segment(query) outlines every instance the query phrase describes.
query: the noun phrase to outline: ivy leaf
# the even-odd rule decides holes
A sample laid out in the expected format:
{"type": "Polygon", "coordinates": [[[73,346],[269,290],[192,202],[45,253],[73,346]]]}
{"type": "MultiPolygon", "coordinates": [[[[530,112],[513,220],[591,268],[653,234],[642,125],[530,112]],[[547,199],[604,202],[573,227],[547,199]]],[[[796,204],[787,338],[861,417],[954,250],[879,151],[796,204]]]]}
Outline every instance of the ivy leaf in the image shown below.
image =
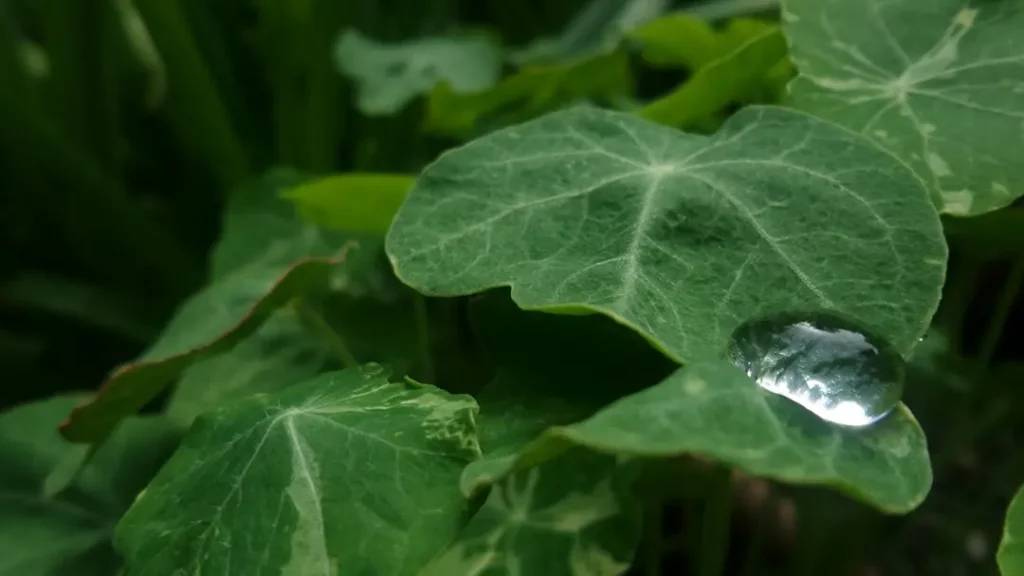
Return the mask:
{"type": "Polygon", "coordinates": [[[420,576],[473,576],[481,574],[523,574],[617,576],[629,568],[640,533],[639,507],[632,494],[632,484],[636,475],[635,463],[576,449],[542,465],[515,473],[493,486],[487,499],[452,546],[427,566],[420,576]]]}
{"type": "Polygon", "coordinates": [[[371,366],[326,374],[276,393],[248,399],[198,417],[180,448],[119,523],[115,540],[131,574],[167,574],[182,570],[212,573],[412,574],[456,536],[467,504],[457,489],[457,478],[465,464],[479,456],[474,420],[477,407],[471,397],[450,395],[433,387],[390,383],[379,367],[371,366]]]}
{"type": "Polygon", "coordinates": [[[288,178],[299,179],[289,173],[271,173],[267,179],[235,193],[225,224],[225,234],[213,258],[211,282],[182,305],[161,335],[141,357],[113,372],[95,399],[73,411],[61,431],[72,442],[101,442],[125,416],[137,411],[192,364],[228,350],[253,332],[276,310],[294,297],[327,283],[329,277],[334,274],[348,249],[341,236],[324,232],[302,223],[287,202],[277,197],[280,183],[288,178]],[[275,212],[283,208],[285,216],[275,212]]]}
{"type": "Polygon", "coordinates": [[[485,91],[496,83],[500,76],[501,59],[498,46],[488,37],[431,37],[391,44],[382,44],[367,38],[355,30],[348,30],[339,37],[335,49],[335,61],[340,72],[350,78],[358,87],[357,107],[365,114],[374,116],[394,114],[420,94],[426,94],[440,81],[446,81],[456,93],[485,91]]]}
{"type": "Polygon", "coordinates": [[[1012,500],[1007,511],[1006,519],[1003,537],[998,550],[997,560],[1002,576],[1018,576],[1024,573],[1024,489],[1020,489],[1012,500]]]}
{"type": "Polygon", "coordinates": [[[931,487],[932,476],[924,433],[904,405],[872,427],[861,429],[843,428],[824,422],[791,401],[760,389],[744,374],[724,360],[694,364],[681,369],[656,386],[617,401],[581,423],[552,428],[520,453],[519,466],[531,466],[574,445],[618,455],[654,457],[669,457],[695,453],[732,465],[753,475],[772,478],[783,482],[831,486],[890,513],[906,513],[922,502],[931,487]]]}
{"type": "Polygon", "coordinates": [[[394,216],[415,180],[413,176],[394,174],[371,174],[354,173],[334,175],[304,183],[286,191],[283,196],[297,205],[304,219],[319,226],[340,230],[385,234],[394,216]]]}
{"type": "Polygon", "coordinates": [[[688,362],[720,355],[733,329],[744,320],[770,312],[811,306],[838,310],[871,325],[906,354],[924,332],[940,297],[947,251],[938,218],[919,179],[867,140],[805,114],[772,107],[750,107],[739,112],[713,137],[689,135],[624,114],[585,108],[563,111],[489,135],[443,155],[423,172],[395,219],[385,247],[400,280],[427,295],[456,296],[509,285],[513,299],[522,308],[574,313],[601,312],[636,330],[676,360],[688,362]]]}
{"type": "Polygon", "coordinates": [[[37,574],[58,575],[108,575],[116,572],[120,562],[110,542],[117,520],[175,447],[179,438],[178,432],[158,417],[133,418],[94,454],[69,487],[56,496],[43,496],[46,477],[86,447],[70,445],[57,434],[57,425],[75,405],[88,397],[77,394],[61,396],[15,407],[0,415],[0,459],[6,467],[0,482],[0,574],[14,576],[37,574]]]}
{"type": "Polygon", "coordinates": [[[1024,144],[1024,97],[1024,66],[1020,55],[1024,52],[1024,5],[1013,0],[967,3],[962,0],[867,0],[859,3],[842,0],[784,0],[783,22],[800,75],[790,88],[796,106],[859,131],[900,157],[927,183],[942,213],[973,216],[1005,206],[1024,193],[1024,167],[1019,161],[1019,150],[1024,144]]]}

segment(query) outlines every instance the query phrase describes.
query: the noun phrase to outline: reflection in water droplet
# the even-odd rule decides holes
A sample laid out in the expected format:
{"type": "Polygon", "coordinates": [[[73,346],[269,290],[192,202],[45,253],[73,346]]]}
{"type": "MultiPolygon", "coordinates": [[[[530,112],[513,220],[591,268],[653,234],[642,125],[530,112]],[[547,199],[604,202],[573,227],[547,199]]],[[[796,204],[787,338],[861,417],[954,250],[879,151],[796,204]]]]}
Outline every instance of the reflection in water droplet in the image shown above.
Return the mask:
{"type": "Polygon", "coordinates": [[[846,426],[866,426],[884,418],[899,402],[903,391],[905,368],[904,361],[897,351],[882,338],[854,322],[833,312],[799,313],[783,313],[744,323],[733,332],[729,347],[729,358],[764,389],[791,399],[827,421],[846,426]]]}

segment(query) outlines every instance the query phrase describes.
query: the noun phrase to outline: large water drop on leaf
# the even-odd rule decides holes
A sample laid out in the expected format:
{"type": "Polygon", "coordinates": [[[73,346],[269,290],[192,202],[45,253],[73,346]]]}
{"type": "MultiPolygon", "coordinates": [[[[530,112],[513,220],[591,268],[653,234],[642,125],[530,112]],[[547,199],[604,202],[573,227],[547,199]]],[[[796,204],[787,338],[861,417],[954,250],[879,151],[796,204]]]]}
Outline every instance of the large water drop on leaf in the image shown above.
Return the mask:
{"type": "Polygon", "coordinates": [[[903,358],[887,341],[855,322],[833,313],[819,312],[802,314],[790,313],[778,314],[744,323],[734,331],[729,348],[730,359],[764,389],[795,401],[826,421],[848,426],[866,426],[884,418],[899,402],[903,391],[905,368],[903,358]]]}

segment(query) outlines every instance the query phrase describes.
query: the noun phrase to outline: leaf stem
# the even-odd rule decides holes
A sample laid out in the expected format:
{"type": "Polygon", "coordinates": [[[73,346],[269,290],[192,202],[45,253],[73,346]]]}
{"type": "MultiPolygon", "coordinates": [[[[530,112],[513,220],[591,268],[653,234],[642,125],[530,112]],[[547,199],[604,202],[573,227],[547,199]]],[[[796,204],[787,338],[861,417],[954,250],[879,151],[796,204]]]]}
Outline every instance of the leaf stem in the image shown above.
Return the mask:
{"type": "Polygon", "coordinates": [[[697,576],[720,576],[724,571],[729,542],[729,525],[731,509],[731,469],[727,466],[718,464],[711,475],[709,487],[705,500],[701,531],[701,547],[698,557],[697,576]]]}
{"type": "Polygon", "coordinates": [[[343,368],[358,366],[359,363],[340,334],[332,328],[328,322],[303,298],[297,298],[292,301],[292,306],[302,324],[309,332],[327,345],[341,362],[343,368]]]}
{"type": "Polygon", "coordinates": [[[724,20],[747,15],[776,10],[780,8],[781,0],[711,0],[686,9],[685,13],[697,18],[708,21],[724,20]]]}
{"type": "Polygon", "coordinates": [[[1001,337],[1014,303],[1024,284],[1024,258],[1018,257],[1014,261],[1000,291],[993,314],[981,342],[978,355],[978,364],[982,372],[987,370],[997,350],[1001,337]]]}
{"type": "Polygon", "coordinates": [[[432,382],[434,377],[434,369],[432,356],[430,346],[430,335],[429,318],[427,312],[426,298],[422,295],[418,293],[414,295],[414,309],[417,331],[417,337],[422,373],[422,379],[427,382],[432,382]]]}

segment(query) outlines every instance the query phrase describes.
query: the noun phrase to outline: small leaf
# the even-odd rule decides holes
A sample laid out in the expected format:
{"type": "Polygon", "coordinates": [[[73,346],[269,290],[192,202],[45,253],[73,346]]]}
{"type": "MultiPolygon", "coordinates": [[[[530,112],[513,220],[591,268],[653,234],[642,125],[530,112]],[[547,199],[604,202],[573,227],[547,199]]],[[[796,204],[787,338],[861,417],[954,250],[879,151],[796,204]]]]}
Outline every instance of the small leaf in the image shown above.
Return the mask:
{"type": "Polygon", "coordinates": [[[139,359],[114,371],[94,400],[74,410],[62,429],[65,437],[74,442],[98,442],[103,440],[121,419],[141,408],[192,364],[228,350],[257,329],[270,314],[293,298],[315,287],[326,285],[328,278],[337,271],[350,245],[342,243],[344,236],[322,231],[302,223],[289,203],[279,198],[279,184],[284,181],[296,181],[299,177],[290,173],[272,172],[265,179],[235,193],[226,218],[224,235],[213,256],[213,281],[183,304],[161,335],[139,359]]]}
{"type": "Polygon", "coordinates": [[[800,75],[789,88],[796,106],[859,131],[900,157],[927,183],[941,212],[957,215],[978,215],[1007,205],[1024,193],[1024,165],[1019,160],[1019,151],[1024,144],[1024,97],[1024,66],[1020,65],[1024,46],[1024,5],[1014,0],[997,0],[968,4],[961,0],[867,0],[853,3],[846,0],[784,0],[783,9],[784,28],[800,75]]]}
{"type": "Polygon", "coordinates": [[[650,64],[660,67],[679,67],[697,70],[726,57],[754,39],[779,28],[775,24],[744,18],[731,19],[722,30],[716,30],[705,20],[677,11],[649,22],[629,32],[628,37],[640,46],[642,58],[650,64]]]}
{"type": "Polygon", "coordinates": [[[181,447],[119,523],[115,540],[131,574],[168,574],[183,570],[205,573],[364,574],[413,574],[457,535],[467,504],[457,489],[457,479],[463,466],[480,455],[473,421],[477,408],[471,397],[453,396],[432,387],[389,383],[380,367],[369,366],[327,374],[277,393],[241,401],[197,418],[181,447]]]}
{"type": "Polygon", "coordinates": [[[838,427],[824,422],[792,402],[758,388],[747,376],[725,361],[690,365],[680,370],[656,386],[617,401],[581,423],[553,428],[523,451],[519,458],[528,467],[574,444],[613,454],[652,457],[672,457],[685,454],[699,454],[737,467],[749,473],[790,483],[829,485],[888,512],[906,513],[922,502],[931,487],[932,476],[924,433],[904,405],[872,427],[857,429],[838,427]]]}
{"type": "Polygon", "coordinates": [[[499,49],[491,39],[484,37],[423,38],[388,45],[371,40],[355,30],[347,30],[339,37],[335,49],[335,61],[340,72],[354,81],[358,88],[357,107],[365,114],[374,116],[394,114],[419,95],[427,93],[442,80],[447,82],[456,93],[483,91],[494,85],[499,80],[501,63],[499,49]]]}
{"type": "Polygon", "coordinates": [[[41,574],[107,576],[116,572],[120,562],[110,543],[116,521],[178,443],[179,434],[162,420],[150,417],[129,419],[123,428],[95,453],[68,488],[55,496],[44,496],[44,481],[65,462],[77,460],[77,454],[86,447],[67,444],[56,432],[57,425],[74,405],[86,399],[86,395],[66,395],[16,407],[0,414],[0,459],[5,467],[0,482],[0,574],[14,576],[41,574]]]}
{"type": "Polygon", "coordinates": [[[636,472],[635,463],[576,449],[542,465],[512,474],[493,486],[486,501],[453,545],[424,569],[420,576],[473,576],[481,574],[520,574],[617,576],[629,568],[640,533],[639,509],[631,491],[636,472]]]}
{"type": "Polygon", "coordinates": [[[1024,575],[1024,487],[1017,492],[1009,506],[1007,512],[1003,537],[998,550],[997,560],[1002,576],[1017,576],[1024,575]]]}
{"type": "Polygon", "coordinates": [[[699,121],[721,111],[730,103],[751,99],[750,95],[761,89],[770,73],[786,57],[786,43],[778,28],[769,28],[758,36],[754,36],[731,52],[697,70],[691,78],[674,91],[644,106],[637,114],[642,118],[670,126],[690,127],[699,121]]]}
{"type": "Polygon", "coordinates": [[[439,84],[430,94],[424,128],[428,132],[460,138],[469,138],[480,132],[485,132],[530,119],[567,105],[584,101],[596,103],[609,103],[632,92],[633,83],[627,50],[620,50],[572,63],[525,67],[486,91],[466,94],[457,94],[445,83],[439,84]]]}
{"type": "Polygon", "coordinates": [[[592,0],[576,14],[559,36],[552,38],[542,38],[534,41],[526,48],[513,51],[510,60],[518,65],[553,64],[563,64],[597,57],[614,51],[628,31],[660,15],[666,8],[667,0],[592,0]]]}
{"type": "Polygon", "coordinates": [[[585,108],[563,111],[488,135],[443,155],[425,170],[397,215],[385,247],[400,280],[427,295],[456,296],[510,285],[513,300],[523,308],[575,313],[601,312],[636,330],[676,360],[688,362],[721,354],[733,329],[745,319],[777,311],[812,307],[838,310],[871,326],[907,354],[924,332],[939,299],[945,269],[946,249],[938,217],[919,179],[867,140],[805,114],[772,107],[750,107],[739,112],[713,137],[689,135],[624,114],[585,108]]]}
{"type": "Polygon", "coordinates": [[[413,176],[393,174],[369,174],[354,173],[335,175],[307,182],[285,191],[283,196],[296,204],[305,220],[318,226],[340,230],[385,234],[393,218],[415,181],[413,176]]]}

